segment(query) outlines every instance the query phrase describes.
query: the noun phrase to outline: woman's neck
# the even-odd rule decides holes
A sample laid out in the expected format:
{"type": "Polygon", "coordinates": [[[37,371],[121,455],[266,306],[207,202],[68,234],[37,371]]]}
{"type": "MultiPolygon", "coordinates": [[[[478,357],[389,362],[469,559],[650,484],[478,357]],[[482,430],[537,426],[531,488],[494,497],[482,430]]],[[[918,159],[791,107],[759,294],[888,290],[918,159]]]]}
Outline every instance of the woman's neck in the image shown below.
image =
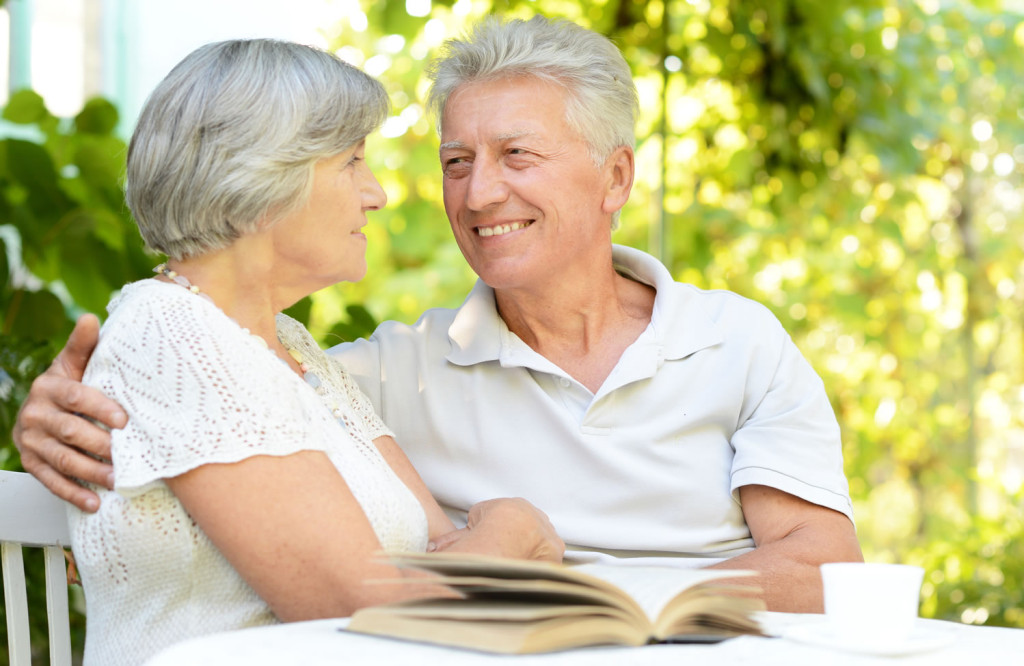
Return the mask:
{"type": "Polygon", "coordinates": [[[259,252],[259,246],[246,241],[248,237],[242,237],[227,248],[198,256],[166,262],[167,268],[183,277],[241,327],[265,341],[269,347],[297,373],[302,374],[298,364],[278,338],[276,330],[276,314],[295,301],[283,296],[273,277],[274,262],[264,253],[259,252]]]}
{"type": "Polygon", "coordinates": [[[273,303],[272,284],[257,263],[245,261],[237,252],[217,251],[200,256],[166,262],[168,268],[183,276],[192,285],[209,298],[226,314],[249,331],[266,338],[266,333],[275,338],[274,318],[277,311],[273,303]]]}

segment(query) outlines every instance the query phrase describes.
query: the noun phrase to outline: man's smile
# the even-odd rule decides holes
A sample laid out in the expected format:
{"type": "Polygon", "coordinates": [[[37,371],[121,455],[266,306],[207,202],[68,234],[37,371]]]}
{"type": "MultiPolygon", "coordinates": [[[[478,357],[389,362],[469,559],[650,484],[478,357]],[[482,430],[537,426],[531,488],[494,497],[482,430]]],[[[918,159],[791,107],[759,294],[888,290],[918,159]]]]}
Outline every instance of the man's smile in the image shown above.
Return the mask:
{"type": "Polygon", "coordinates": [[[532,221],[516,222],[491,226],[485,226],[477,227],[476,230],[479,236],[484,237],[497,236],[506,234],[526,227],[532,224],[532,221]]]}

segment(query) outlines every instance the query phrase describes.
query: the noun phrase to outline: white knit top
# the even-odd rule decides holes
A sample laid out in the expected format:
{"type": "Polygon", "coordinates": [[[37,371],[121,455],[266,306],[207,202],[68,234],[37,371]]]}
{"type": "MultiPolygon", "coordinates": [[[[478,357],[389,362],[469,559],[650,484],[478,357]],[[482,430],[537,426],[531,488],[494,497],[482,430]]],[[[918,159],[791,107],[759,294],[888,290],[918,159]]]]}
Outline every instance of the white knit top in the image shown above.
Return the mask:
{"type": "Polygon", "coordinates": [[[211,302],[175,284],[146,280],[126,286],[108,308],[110,314],[85,374],[85,383],[99,388],[122,405],[130,416],[127,427],[111,432],[116,491],[97,488],[102,505],[95,515],[69,508],[72,544],[87,599],[86,664],[138,664],[167,645],[197,635],[276,622],[269,608],[220,554],[162,481],[205,464],[236,462],[255,455],[283,456],[307,449],[326,452],[367,514],[384,550],[425,550],[428,525],[422,507],[381,456],[371,440],[391,433],[338,362],[325,356],[301,323],[280,314],[277,320],[278,335],[286,347],[297,348],[322,383],[314,389],[211,302]]]}

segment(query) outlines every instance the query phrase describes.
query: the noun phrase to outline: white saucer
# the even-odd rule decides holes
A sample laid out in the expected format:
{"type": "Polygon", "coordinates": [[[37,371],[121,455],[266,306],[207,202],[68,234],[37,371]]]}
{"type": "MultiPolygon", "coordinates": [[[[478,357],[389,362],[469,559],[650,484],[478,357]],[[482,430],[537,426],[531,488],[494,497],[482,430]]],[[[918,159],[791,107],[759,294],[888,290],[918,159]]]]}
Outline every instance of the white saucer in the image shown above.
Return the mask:
{"type": "Polygon", "coordinates": [[[918,627],[905,641],[895,644],[876,645],[866,640],[853,642],[843,640],[836,636],[831,626],[827,623],[791,626],[781,633],[783,638],[789,639],[805,644],[848,652],[878,656],[900,656],[923,653],[949,646],[955,638],[952,634],[918,627]]]}

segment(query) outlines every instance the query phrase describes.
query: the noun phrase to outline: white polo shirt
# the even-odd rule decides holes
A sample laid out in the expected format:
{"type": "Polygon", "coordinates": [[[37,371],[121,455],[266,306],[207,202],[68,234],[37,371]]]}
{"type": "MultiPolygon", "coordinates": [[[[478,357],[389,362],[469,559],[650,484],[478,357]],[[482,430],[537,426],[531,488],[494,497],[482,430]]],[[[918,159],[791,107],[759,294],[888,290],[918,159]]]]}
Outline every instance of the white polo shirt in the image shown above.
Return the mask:
{"type": "Polygon", "coordinates": [[[738,500],[738,487],[751,484],[767,485],[853,517],[843,465],[839,429],[821,381],[768,309],[731,292],[702,290],[674,281],[661,262],[638,250],[615,245],[613,256],[618,272],[657,289],[650,325],[625,352],[596,395],[512,334],[497,314],[492,289],[479,281],[459,310],[430,309],[413,325],[383,322],[371,338],[333,348],[391,429],[434,495],[457,521],[472,504],[493,497],[524,497],[546,512],[569,547],[647,563],[670,557],[678,564],[705,565],[746,552],[754,546],[738,500]]]}

